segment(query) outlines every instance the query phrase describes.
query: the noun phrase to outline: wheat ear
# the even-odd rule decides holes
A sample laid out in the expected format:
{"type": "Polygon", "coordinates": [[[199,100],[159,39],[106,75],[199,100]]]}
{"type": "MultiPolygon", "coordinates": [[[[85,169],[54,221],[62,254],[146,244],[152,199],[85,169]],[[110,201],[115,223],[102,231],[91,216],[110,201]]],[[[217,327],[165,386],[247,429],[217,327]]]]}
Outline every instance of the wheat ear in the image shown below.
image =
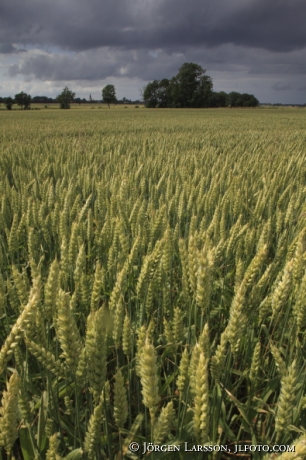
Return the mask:
{"type": "Polygon", "coordinates": [[[3,392],[0,411],[0,445],[5,448],[8,456],[14,443],[18,436],[18,427],[17,423],[18,417],[18,395],[20,387],[20,378],[17,373],[13,373],[10,378],[9,382],[7,384],[7,390],[3,392]]]}
{"type": "Polygon", "coordinates": [[[149,409],[151,420],[153,426],[155,421],[155,416],[159,399],[159,390],[158,392],[159,381],[157,371],[157,362],[155,350],[153,345],[149,341],[147,337],[140,357],[140,375],[142,387],[143,402],[145,406],[149,409]]]}

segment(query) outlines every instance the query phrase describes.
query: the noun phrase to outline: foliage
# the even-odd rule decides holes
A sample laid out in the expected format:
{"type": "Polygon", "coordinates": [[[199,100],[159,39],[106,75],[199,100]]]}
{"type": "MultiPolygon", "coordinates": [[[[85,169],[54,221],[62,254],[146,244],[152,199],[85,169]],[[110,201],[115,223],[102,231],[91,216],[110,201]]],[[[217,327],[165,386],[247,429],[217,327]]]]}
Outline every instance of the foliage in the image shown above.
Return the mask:
{"type": "Polygon", "coordinates": [[[14,99],[10,96],[5,98],[4,99],[4,103],[7,109],[8,110],[12,110],[12,107],[14,103],[14,99]]]}
{"type": "Polygon", "coordinates": [[[47,103],[45,104],[51,103],[56,101],[53,98],[45,96],[34,96],[32,99],[32,103],[47,103]]]}
{"type": "Polygon", "coordinates": [[[63,90],[61,94],[57,96],[56,100],[60,103],[60,108],[63,109],[70,109],[70,105],[73,100],[75,96],[75,93],[73,92],[66,86],[63,90]]]}
{"type": "Polygon", "coordinates": [[[17,104],[19,106],[25,110],[29,109],[31,104],[31,96],[23,92],[22,92],[15,95],[15,101],[17,104]]]}
{"type": "Polygon", "coordinates": [[[232,92],[227,95],[227,105],[231,107],[255,107],[259,105],[258,101],[253,95],[245,93],[241,94],[236,92],[232,92]]]}
{"type": "Polygon", "coordinates": [[[192,63],[186,63],[181,66],[177,75],[170,80],[166,79],[160,80],[162,81],[155,80],[147,85],[144,90],[143,95],[146,107],[152,108],[157,107],[208,107],[209,105],[212,92],[212,80],[209,76],[205,75],[205,70],[199,65],[192,63]]]}
{"type": "Polygon", "coordinates": [[[219,92],[213,92],[211,97],[210,104],[211,107],[227,107],[228,105],[228,95],[223,91],[219,92]]]}
{"type": "MultiPolygon", "coordinates": [[[[286,453],[245,452],[247,460],[291,459],[305,456],[306,326],[305,302],[306,286],[306,236],[304,116],[301,110],[238,110],[95,111],[83,109],[65,112],[59,111],[25,113],[17,111],[2,119],[0,153],[0,447],[1,458],[32,459],[132,459],[128,447],[131,442],[181,445],[181,453],[157,452],[151,458],[185,458],[184,445],[228,445],[232,459],[235,445],[296,445],[296,452],[286,453]]],[[[224,452],[192,452],[191,459],[224,460],[224,452]]]]}
{"type": "Polygon", "coordinates": [[[171,105],[171,90],[170,81],[167,79],[160,80],[162,81],[155,80],[147,85],[144,90],[143,94],[143,98],[147,107],[150,108],[160,107],[159,108],[167,107],[171,105]]]}
{"type": "Polygon", "coordinates": [[[205,70],[200,65],[192,63],[184,63],[180,68],[178,73],[171,81],[171,88],[170,92],[173,106],[182,108],[189,107],[208,107],[213,85],[211,77],[205,75],[205,70]]]}
{"type": "Polygon", "coordinates": [[[159,81],[157,80],[152,81],[154,82],[149,82],[147,86],[144,89],[143,94],[143,98],[145,102],[146,107],[150,108],[154,108],[158,106],[159,104],[159,81]]]}
{"type": "Polygon", "coordinates": [[[143,90],[142,95],[147,108],[161,108],[165,107],[180,108],[196,108],[219,107],[255,107],[259,105],[258,101],[253,95],[247,94],[231,93],[228,95],[222,91],[218,93],[212,91],[213,87],[212,78],[204,74],[207,72],[199,65],[194,63],[184,63],[180,68],[178,74],[171,79],[156,80],[149,82],[143,90]]]}
{"type": "Polygon", "coordinates": [[[116,98],[116,94],[114,85],[108,84],[102,90],[102,98],[103,102],[107,103],[109,108],[111,103],[116,104],[117,99],[116,98]]]}

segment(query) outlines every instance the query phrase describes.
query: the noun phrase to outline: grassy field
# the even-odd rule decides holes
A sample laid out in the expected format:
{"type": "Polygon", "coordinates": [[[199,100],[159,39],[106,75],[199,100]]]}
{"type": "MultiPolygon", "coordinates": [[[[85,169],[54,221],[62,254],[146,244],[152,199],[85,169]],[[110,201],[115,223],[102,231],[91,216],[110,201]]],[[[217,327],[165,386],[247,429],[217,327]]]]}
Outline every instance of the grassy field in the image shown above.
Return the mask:
{"type": "Polygon", "coordinates": [[[93,110],[82,106],[66,112],[52,109],[0,111],[0,385],[2,392],[0,416],[0,459],[111,459],[255,459],[306,459],[306,339],[305,335],[306,317],[306,150],[305,109],[271,109],[151,110],[143,108],[93,110]],[[295,452],[284,452],[289,445],[295,446],[295,452]]]}

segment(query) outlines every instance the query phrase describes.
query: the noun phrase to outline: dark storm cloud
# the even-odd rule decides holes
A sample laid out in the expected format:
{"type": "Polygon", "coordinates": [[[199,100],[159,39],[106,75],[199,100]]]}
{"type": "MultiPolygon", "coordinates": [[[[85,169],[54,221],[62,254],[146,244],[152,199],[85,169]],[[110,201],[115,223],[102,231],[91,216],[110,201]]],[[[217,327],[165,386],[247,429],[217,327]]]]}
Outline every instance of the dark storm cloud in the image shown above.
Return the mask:
{"type": "Polygon", "coordinates": [[[102,80],[110,76],[117,77],[140,78],[145,81],[152,79],[160,79],[166,76],[171,76],[175,74],[185,58],[182,53],[167,53],[160,50],[156,50],[149,52],[143,49],[135,50],[101,48],[71,55],[57,54],[36,54],[27,56],[18,64],[11,65],[8,69],[8,76],[14,77],[20,74],[42,80],[68,80],[102,80]]]}
{"type": "Polygon", "coordinates": [[[0,54],[10,54],[16,52],[16,48],[11,44],[7,43],[3,44],[0,44],[0,54]]]}
{"type": "Polygon", "coordinates": [[[134,48],[166,48],[178,51],[182,46],[193,47],[207,46],[212,47],[228,43],[248,47],[254,47],[276,51],[289,51],[306,47],[306,0],[219,0],[214,2],[206,0],[126,0],[87,0],[46,0],[40,3],[35,0],[2,0],[0,7],[0,42],[7,45],[16,43],[35,46],[56,46],[63,49],[76,51],[87,50],[104,46],[134,48]]]}
{"type": "Polygon", "coordinates": [[[244,75],[248,78],[266,76],[272,77],[276,75],[275,82],[277,86],[281,75],[290,78],[299,75],[303,78],[306,73],[306,49],[289,53],[274,53],[269,51],[252,48],[239,47],[228,44],[213,48],[182,48],[181,52],[175,52],[165,49],[154,49],[150,50],[142,49],[128,50],[124,48],[116,48],[106,47],[84,52],[63,54],[55,53],[30,52],[23,55],[22,59],[7,68],[7,72],[10,77],[15,77],[19,74],[32,78],[52,81],[63,80],[102,80],[108,77],[118,77],[139,78],[145,81],[156,79],[169,78],[176,74],[183,62],[196,62],[206,68],[208,75],[215,72],[225,72],[240,76],[244,75]]]}
{"type": "Polygon", "coordinates": [[[272,89],[276,90],[277,91],[285,91],[290,90],[292,89],[292,85],[289,83],[279,81],[272,85],[272,89]]]}
{"type": "Polygon", "coordinates": [[[22,48],[18,48],[15,46],[9,43],[2,43],[4,44],[0,44],[0,54],[8,54],[21,53],[26,52],[26,50],[22,48]]]}

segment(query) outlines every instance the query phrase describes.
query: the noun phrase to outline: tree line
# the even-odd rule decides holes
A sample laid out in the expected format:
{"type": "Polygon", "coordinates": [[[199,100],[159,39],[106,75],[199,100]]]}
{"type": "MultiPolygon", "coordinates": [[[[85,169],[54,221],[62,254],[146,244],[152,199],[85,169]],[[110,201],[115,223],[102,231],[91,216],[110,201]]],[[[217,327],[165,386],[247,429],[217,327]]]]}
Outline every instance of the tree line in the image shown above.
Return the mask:
{"type": "MultiPolygon", "coordinates": [[[[232,92],[228,94],[224,92],[214,92],[212,79],[200,65],[193,63],[184,63],[179,69],[178,73],[170,79],[154,80],[146,85],[141,93],[146,107],[151,108],[197,108],[220,107],[255,107],[259,105],[259,102],[254,95],[245,93],[232,92]]],[[[13,104],[17,104],[22,109],[26,110],[30,108],[32,102],[43,102],[45,103],[54,102],[54,100],[45,96],[32,98],[27,94],[22,92],[15,95],[14,100],[12,97],[0,98],[0,103],[3,102],[8,110],[12,109],[13,104]]],[[[56,97],[55,101],[59,103],[61,109],[69,109],[72,101],[80,103],[86,101],[85,99],[75,98],[75,93],[66,86],[61,93],[56,97]]],[[[116,92],[114,85],[108,84],[102,90],[102,101],[108,105],[117,103],[116,92]]]]}
{"type": "Polygon", "coordinates": [[[2,103],[3,102],[8,110],[12,110],[12,106],[15,104],[26,110],[29,109],[31,104],[32,100],[31,96],[23,92],[16,94],[14,98],[10,96],[5,98],[0,98],[0,103],[2,103]]]}
{"type": "MultiPolygon", "coordinates": [[[[27,94],[22,91],[14,96],[14,99],[10,96],[5,98],[0,98],[0,103],[3,102],[8,110],[12,110],[13,105],[16,104],[22,109],[26,110],[30,109],[31,103],[34,102],[40,102],[47,103],[54,102],[53,98],[48,98],[44,96],[36,97],[32,99],[31,95],[27,94]]],[[[62,92],[56,97],[55,102],[59,103],[61,109],[69,109],[72,101],[79,102],[82,101],[78,98],[79,100],[75,99],[75,93],[65,86],[62,92]]],[[[115,89],[114,85],[106,85],[102,90],[102,101],[110,106],[111,103],[116,103],[117,101],[115,89]]]]}
{"type": "Polygon", "coordinates": [[[151,108],[197,108],[220,107],[255,107],[259,105],[259,102],[254,95],[245,93],[232,92],[228,94],[224,92],[214,92],[212,79],[200,65],[192,63],[184,63],[180,68],[177,74],[170,79],[154,80],[148,83],[143,90],[143,97],[146,107],[151,108]]]}

